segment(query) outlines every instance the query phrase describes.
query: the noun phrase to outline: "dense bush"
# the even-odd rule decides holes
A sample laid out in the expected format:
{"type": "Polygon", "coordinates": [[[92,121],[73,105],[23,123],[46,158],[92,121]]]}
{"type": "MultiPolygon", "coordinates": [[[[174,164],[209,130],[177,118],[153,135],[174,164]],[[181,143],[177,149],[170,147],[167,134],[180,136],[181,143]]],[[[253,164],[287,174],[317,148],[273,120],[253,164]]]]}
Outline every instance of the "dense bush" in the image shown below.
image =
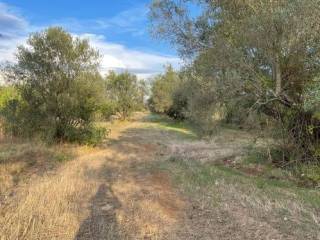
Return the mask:
{"type": "Polygon", "coordinates": [[[78,128],[75,127],[66,129],[65,136],[66,141],[81,143],[81,144],[96,145],[102,141],[105,137],[107,133],[107,129],[102,127],[95,127],[91,125],[89,125],[78,128]]]}
{"type": "Polygon", "coordinates": [[[0,89],[0,111],[7,105],[9,101],[20,98],[19,97],[19,95],[15,87],[13,86],[1,86],[0,89]]]}
{"type": "MultiPolygon", "coordinates": [[[[225,110],[224,114],[226,121],[237,125],[248,124],[247,118],[251,119],[251,124],[258,122],[257,126],[265,123],[264,118],[270,118],[277,122],[278,132],[282,132],[281,139],[293,143],[294,148],[300,152],[294,162],[309,160],[316,162],[320,159],[318,155],[320,142],[319,99],[318,77],[320,73],[320,39],[319,2],[315,0],[291,1],[233,1],[229,0],[215,1],[199,1],[155,0],[151,4],[150,15],[152,31],[156,37],[161,37],[168,40],[177,47],[180,54],[190,63],[188,67],[190,72],[187,83],[191,85],[187,102],[188,116],[205,130],[209,131],[212,124],[212,118],[220,108],[225,110]],[[190,13],[192,4],[197,4],[201,10],[197,16],[190,13]]],[[[285,156],[293,151],[283,150],[285,156]]],[[[292,160],[290,156],[282,159],[292,160]]]]}
{"type": "Polygon", "coordinates": [[[168,110],[167,111],[167,115],[175,119],[183,120],[187,118],[188,106],[188,100],[189,98],[187,89],[185,89],[183,82],[180,82],[176,89],[175,90],[172,94],[172,104],[168,110]]]}
{"type": "Polygon", "coordinates": [[[17,135],[22,132],[23,123],[20,121],[18,121],[19,117],[21,113],[21,109],[20,106],[22,105],[22,101],[16,88],[12,86],[2,86],[0,90],[0,111],[1,127],[4,132],[9,134],[12,135],[17,135]]]}
{"type": "Polygon", "coordinates": [[[110,120],[111,116],[117,114],[117,109],[116,105],[113,101],[106,99],[99,107],[99,113],[103,120],[110,120]]]}
{"type": "Polygon", "coordinates": [[[96,136],[96,131],[92,126],[93,117],[98,108],[101,97],[103,93],[103,81],[98,71],[99,61],[99,54],[89,45],[88,41],[75,38],[60,28],[51,28],[31,35],[27,42],[29,46],[19,46],[17,56],[18,63],[10,68],[7,72],[7,76],[19,94],[19,98],[7,102],[3,108],[3,115],[5,122],[5,130],[11,134],[32,137],[40,137],[49,141],[57,140],[84,141],[96,136]]]}

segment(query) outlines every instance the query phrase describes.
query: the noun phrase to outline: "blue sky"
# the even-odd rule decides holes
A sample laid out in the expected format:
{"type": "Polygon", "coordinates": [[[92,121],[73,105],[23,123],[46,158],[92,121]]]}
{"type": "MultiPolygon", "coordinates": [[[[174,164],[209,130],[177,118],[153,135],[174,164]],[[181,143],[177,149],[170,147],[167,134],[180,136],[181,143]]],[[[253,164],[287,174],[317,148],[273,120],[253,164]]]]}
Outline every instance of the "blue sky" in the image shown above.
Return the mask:
{"type": "Polygon", "coordinates": [[[139,77],[148,77],[162,71],[164,65],[170,63],[177,67],[179,66],[180,60],[176,55],[176,51],[163,41],[159,41],[151,38],[149,33],[147,16],[149,0],[92,0],[88,1],[64,0],[47,1],[35,0],[9,0],[7,1],[0,1],[0,61],[14,61],[14,52],[17,45],[24,43],[30,32],[38,31],[50,26],[61,26],[73,34],[85,38],[89,38],[92,45],[100,51],[103,56],[102,63],[102,72],[104,73],[111,69],[120,70],[128,70],[139,75],[139,77]]]}

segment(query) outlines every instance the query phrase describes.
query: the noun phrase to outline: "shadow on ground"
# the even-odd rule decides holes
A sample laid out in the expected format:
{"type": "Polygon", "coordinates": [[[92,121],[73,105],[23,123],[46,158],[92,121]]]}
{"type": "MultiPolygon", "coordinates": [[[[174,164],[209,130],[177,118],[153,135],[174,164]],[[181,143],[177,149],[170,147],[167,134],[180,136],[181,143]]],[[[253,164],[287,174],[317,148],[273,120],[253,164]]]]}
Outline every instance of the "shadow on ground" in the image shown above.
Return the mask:
{"type": "Polygon", "coordinates": [[[101,184],[99,187],[97,192],[90,202],[91,213],[89,217],[83,221],[75,238],[75,240],[84,240],[90,239],[94,240],[103,239],[120,239],[119,231],[117,223],[115,210],[121,206],[118,200],[114,195],[112,190],[109,186],[105,184],[101,184]]]}
{"type": "Polygon", "coordinates": [[[168,237],[174,227],[178,225],[179,215],[183,206],[183,202],[171,187],[170,184],[169,176],[158,172],[151,172],[152,164],[158,159],[158,155],[163,156],[168,150],[167,146],[172,140],[182,137],[169,130],[153,128],[143,125],[133,126],[121,132],[117,137],[109,139],[100,149],[105,152],[101,166],[96,169],[87,169],[86,174],[88,178],[101,183],[98,190],[95,195],[90,201],[90,214],[82,223],[74,240],[91,239],[95,240],[102,239],[173,239],[168,237]]]}

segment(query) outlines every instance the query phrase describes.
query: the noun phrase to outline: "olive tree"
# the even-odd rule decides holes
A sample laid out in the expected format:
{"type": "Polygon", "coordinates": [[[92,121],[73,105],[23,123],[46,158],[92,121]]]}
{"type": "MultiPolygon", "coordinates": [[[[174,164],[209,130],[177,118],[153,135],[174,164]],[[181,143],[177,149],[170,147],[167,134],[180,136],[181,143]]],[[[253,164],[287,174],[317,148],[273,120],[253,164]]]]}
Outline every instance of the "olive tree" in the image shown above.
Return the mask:
{"type": "Polygon", "coordinates": [[[152,30],[155,36],[167,39],[177,47],[181,55],[187,58],[196,59],[201,55],[210,53],[211,73],[213,75],[231,72],[236,72],[242,82],[241,86],[246,93],[254,95],[258,103],[262,105],[266,103],[277,101],[286,106],[290,107],[302,101],[301,96],[305,85],[316,77],[320,68],[319,62],[320,20],[319,14],[320,10],[319,0],[269,1],[270,0],[257,1],[247,0],[243,1],[231,0],[195,1],[189,0],[185,1],[171,0],[153,0],[150,9],[150,15],[152,30]],[[192,16],[190,8],[193,4],[201,9],[199,16],[192,16]]]}
{"type": "MultiPolygon", "coordinates": [[[[197,69],[195,78],[200,80],[200,86],[205,86],[210,80],[212,88],[198,88],[208,94],[211,90],[217,98],[207,102],[203,96],[209,96],[205,94],[196,94],[203,103],[210,105],[206,109],[213,104],[217,105],[221,103],[232,108],[240,108],[240,102],[245,109],[240,112],[248,112],[256,109],[282,123],[287,134],[293,135],[294,141],[308,152],[315,152],[312,146],[316,146],[319,133],[318,126],[320,122],[313,113],[308,112],[304,106],[306,97],[310,98],[310,84],[319,79],[320,71],[320,0],[263,0],[259,1],[249,0],[203,0],[153,0],[150,9],[151,28],[154,36],[166,39],[177,47],[182,57],[191,62],[191,67],[197,69]],[[191,10],[195,7],[201,10],[196,14],[191,10]],[[202,62],[199,67],[198,62],[202,62]]],[[[315,93],[311,91],[311,96],[315,93]]]]}
{"type": "Polygon", "coordinates": [[[12,67],[10,73],[10,79],[18,90],[20,96],[19,105],[16,109],[16,120],[23,127],[19,134],[33,136],[38,134],[46,138],[64,140],[76,140],[79,136],[89,134],[92,121],[99,101],[103,82],[98,71],[99,61],[100,57],[98,52],[90,46],[88,41],[75,37],[58,27],[54,27],[30,35],[26,46],[19,46],[17,53],[17,64],[12,67]]]}
{"type": "Polygon", "coordinates": [[[152,82],[151,93],[151,95],[149,101],[149,106],[152,111],[158,113],[168,113],[170,110],[173,104],[173,96],[174,92],[177,88],[179,82],[179,78],[178,73],[173,70],[172,66],[168,65],[166,69],[164,74],[161,74],[155,77],[154,78],[152,82]]]}
{"type": "Polygon", "coordinates": [[[121,119],[124,120],[128,118],[135,111],[143,109],[144,102],[145,90],[144,82],[138,80],[136,75],[126,72],[118,74],[114,71],[110,71],[106,78],[106,85],[107,99],[113,103],[116,113],[120,115],[121,119]]]}

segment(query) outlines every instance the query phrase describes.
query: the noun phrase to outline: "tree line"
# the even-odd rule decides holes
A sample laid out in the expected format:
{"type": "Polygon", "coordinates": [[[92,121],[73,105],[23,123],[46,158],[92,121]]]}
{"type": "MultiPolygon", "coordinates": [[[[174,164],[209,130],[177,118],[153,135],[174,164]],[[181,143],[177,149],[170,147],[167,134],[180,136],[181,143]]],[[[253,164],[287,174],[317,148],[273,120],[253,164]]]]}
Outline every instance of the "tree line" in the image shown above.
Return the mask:
{"type": "Polygon", "coordinates": [[[241,126],[251,121],[247,126],[253,127],[255,125],[263,126],[271,122],[283,141],[281,159],[284,164],[297,161],[319,163],[320,157],[319,139],[320,135],[319,93],[320,79],[320,0],[283,0],[277,1],[265,0],[259,1],[245,0],[241,1],[235,0],[153,0],[150,7],[150,14],[151,29],[154,37],[169,41],[177,50],[186,63],[185,67],[175,74],[169,68],[163,76],[157,78],[153,84],[151,98],[149,103],[153,111],[167,114],[174,117],[191,120],[205,133],[211,134],[218,119],[241,126]]]}
{"type": "Polygon", "coordinates": [[[99,73],[99,68],[101,56],[98,51],[91,47],[88,40],[74,37],[69,33],[58,27],[53,27],[30,35],[26,45],[18,47],[16,55],[17,63],[6,66],[4,72],[7,83],[0,88],[0,107],[1,125],[5,134],[12,136],[32,138],[39,138],[48,142],[65,141],[95,144],[103,139],[107,129],[96,126],[95,122],[104,119],[109,119],[113,114],[122,119],[128,118],[132,112],[144,108],[145,85],[143,81],[139,81],[135,75],[127,72],[121,73],[111,72],[104,77],[99,73]]]}

